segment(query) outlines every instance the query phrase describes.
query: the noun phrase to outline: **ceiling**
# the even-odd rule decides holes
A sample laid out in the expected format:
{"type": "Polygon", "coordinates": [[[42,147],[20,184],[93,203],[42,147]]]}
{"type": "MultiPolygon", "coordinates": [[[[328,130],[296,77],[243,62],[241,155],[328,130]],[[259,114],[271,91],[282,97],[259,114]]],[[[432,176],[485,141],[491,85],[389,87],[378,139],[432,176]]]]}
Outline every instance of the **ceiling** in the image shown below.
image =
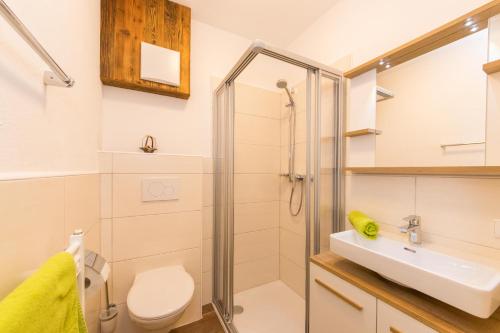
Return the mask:
{"type": "Polygon", "coordinates": [[[235,33],[252,40],[259,39],[279,47],[286,47],[302,32],[336,2],[340,0],[175,0],[175,2],[191,7],[193,19],[235,33]]]}

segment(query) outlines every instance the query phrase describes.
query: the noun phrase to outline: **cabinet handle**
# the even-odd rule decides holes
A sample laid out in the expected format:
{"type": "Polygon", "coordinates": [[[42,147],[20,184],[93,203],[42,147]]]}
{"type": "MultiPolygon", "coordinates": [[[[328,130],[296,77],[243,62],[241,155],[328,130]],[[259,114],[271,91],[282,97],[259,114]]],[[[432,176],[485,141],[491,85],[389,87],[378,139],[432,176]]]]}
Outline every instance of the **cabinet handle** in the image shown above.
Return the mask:
{"type": "Polygon", "coordinates": [[[392,326],[391,325],[389,329],[390,333],[403,333],[403,332],[399,330],[392,326]]]}
{"type": "MultiPolygon", "coordinates": [[[[363,306],[360,305],[350,299],[341,293],[337,291],[322,281],[316,278],[315,282],[322,287],[342,300],[356,309],[356,310],[361,311],[363,310],[363,306]]],[[[396,333],[402,333],[400,332],[393,332],[396,333]]]]}

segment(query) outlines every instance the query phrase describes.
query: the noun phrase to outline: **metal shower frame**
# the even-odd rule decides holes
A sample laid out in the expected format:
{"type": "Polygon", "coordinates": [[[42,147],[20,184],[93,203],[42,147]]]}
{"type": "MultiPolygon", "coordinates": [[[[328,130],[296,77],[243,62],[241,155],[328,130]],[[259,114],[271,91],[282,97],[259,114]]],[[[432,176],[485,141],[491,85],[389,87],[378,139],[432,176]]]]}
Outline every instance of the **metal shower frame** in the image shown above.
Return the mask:
{"type": "MultiPolygon", "coordinates": [[[[334,106],[334,145],[332,153],[334,164],[333,176],[334,192],[332,231],[337,232],[344,229],[344,184],[343,173],[344,139],[343,135],[344,129],[344,80],[341,72],[333,68],[303,57],[270,46],[260,41],[256,41],[246,51],[215,91],[213,96],[214,120],[214,142],[213,149],[214,177],[217,177],[218,163],[218,151],[216,127],[218,123],[217,114],[219,103],[218,95],[224,94],[224,109],[228,117],[225,128],[228,132],[225,152],[226,170],[224,181],[225,201],[225,215],[228,222],[224,230],[225,239],[224,248],[223,271],[227,274],[222,286],[223,303],[227,309],[217,299],[219,288],[218,283],[219,279],[218,262],[221,258],[216,240],[217,234],[216,207],[214,207],[213,284],[212,302],[220,319],[224,323],[226,332],[237,333],[237,329],[232,323],[233,314],[234,250],[234,126],[235,91],[234,81],[253,60],[260,54],[306,69],[307,91],[306,90],[307,109],[306,178],[305,205],[306,245],[305,251],[306,271],[306,312],[305,333],[309,331],[309,258],[311,254],[311,208],[313,209],[314,224],[314,242],[312,250],[313,254],[319,253],[320,219],[320,186],[321,168],[320,161],[321,155],[320,134],[316,129],[315,143],[311,142],[311,116],[314,111],[316,115],[315,129],[321,128],[321,78],[328,78],[338,85],[335,98],[337,102],[334,106]],[[314,95],[314,101],[312,92],[313,78],[316,89],[314,95]],[[311,207],[311,196],[314,192],[314,205],[311,207]],[[310,164],[313,155],[315,159],[314,164],[310,164]],[[310,183],[314,176],[313,187],[310,183]],[[314,166],[314,172],[310,169],[314,166]]],[[[217,185],[214,180],[214,198],[216,198],[217,185]]]]}

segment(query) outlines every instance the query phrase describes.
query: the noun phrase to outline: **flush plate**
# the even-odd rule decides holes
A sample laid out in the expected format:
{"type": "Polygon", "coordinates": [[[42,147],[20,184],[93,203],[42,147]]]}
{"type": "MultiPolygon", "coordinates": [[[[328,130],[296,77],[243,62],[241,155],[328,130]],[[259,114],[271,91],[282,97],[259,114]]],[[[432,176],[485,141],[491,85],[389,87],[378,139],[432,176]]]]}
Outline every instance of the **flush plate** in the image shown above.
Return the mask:
{"type": "Polygon", "coordinates": [[[142,179],[142,202],[155,201],[166,201],[175,200],[179,199],[180,183],[180,178],[152,178],[148,179],[142,179]]]}

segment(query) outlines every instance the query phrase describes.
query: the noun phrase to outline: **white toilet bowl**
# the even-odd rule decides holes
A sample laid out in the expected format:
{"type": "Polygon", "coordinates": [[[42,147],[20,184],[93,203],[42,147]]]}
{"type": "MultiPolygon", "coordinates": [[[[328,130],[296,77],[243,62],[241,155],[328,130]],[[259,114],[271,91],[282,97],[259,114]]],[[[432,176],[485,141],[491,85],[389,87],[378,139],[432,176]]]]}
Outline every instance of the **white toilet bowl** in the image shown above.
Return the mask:
{"type": "Polygon", "coordinates": [[[191,302],[194,292],[194,283],[193,279],[185,270],[183,266],[168,266],[140,273],[136,275],[133,285],[128,294],[127,301],[127,305],[130,318],[138,326],[147,330],[162,330],[162,332],[169,332],[191,302]]]}

